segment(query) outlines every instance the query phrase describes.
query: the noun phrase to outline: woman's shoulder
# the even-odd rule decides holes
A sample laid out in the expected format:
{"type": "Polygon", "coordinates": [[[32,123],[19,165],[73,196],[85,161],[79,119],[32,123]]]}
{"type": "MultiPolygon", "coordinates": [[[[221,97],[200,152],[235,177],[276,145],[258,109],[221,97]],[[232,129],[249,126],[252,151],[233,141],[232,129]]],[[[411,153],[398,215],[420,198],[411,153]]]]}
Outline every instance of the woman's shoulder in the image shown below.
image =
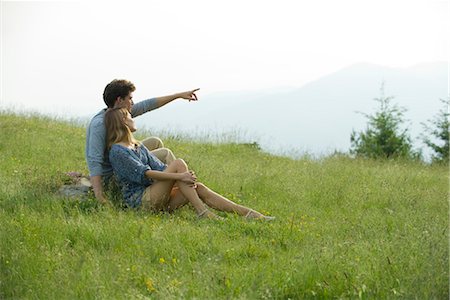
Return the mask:
{"type": "Polygon", "coordinates": [[[111,156],[112,155],[120,153],[129,152],[128,150],[129,150],[128,148],[120,144],[113,144],[110,149],[109,151],[111,156]]]}
{"type": "Polygon", "coordinates": [[[120,144],[116,143],[111,145],[111,150],[113,150],[113,149],[117,151],[119,150],[123,150],[127,147],[125,147],[120,144]]]}

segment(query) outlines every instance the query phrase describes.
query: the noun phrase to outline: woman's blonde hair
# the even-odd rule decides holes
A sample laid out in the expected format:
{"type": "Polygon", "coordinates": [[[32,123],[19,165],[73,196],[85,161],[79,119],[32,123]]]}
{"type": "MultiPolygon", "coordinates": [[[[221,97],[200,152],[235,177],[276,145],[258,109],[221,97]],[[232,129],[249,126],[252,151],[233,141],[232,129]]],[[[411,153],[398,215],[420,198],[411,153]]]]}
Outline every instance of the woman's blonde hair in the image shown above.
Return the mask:
{"type": "Polygon", "coordinates": [[[129,127],[125,124],[125,120],[130,112],[125,108],[110,108],[106,111],[104,120],[106,129],[106,138],[107,148],[110,149],[113,144],[118,143],[124,141],[131,143],[138,144],[138,142],[134,137],[129,127]]]}

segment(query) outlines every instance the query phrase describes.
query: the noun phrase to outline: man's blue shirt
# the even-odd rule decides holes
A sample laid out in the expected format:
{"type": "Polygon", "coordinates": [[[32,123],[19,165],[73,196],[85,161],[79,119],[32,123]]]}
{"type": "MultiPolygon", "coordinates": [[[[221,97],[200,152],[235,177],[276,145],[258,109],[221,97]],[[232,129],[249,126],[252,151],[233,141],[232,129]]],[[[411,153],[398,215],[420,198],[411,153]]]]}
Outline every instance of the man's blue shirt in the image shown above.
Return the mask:
{"type": "MultiPolygon", "coordinates": [[[[90,176],[108,176],[112,175],[113,170],[109,159],[106,147],[106,129],[104,123],[104,118],[106,109],[103,109],[92,118],[87,128],[85,154],[90,176]]],[[[135,117],[157,108],[157,101],[155,97],[150,99],[139,102],[132,106],[131,113],[132,117],[135,117]]]]}

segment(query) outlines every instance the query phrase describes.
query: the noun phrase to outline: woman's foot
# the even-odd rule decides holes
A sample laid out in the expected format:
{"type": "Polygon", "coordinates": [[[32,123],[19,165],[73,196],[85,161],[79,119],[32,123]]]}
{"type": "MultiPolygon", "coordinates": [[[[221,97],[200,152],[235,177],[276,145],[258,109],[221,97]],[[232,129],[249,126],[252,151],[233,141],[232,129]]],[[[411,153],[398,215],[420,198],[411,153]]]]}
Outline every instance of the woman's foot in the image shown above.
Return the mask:
{"type": "Polygon", "coordinates": [[[219,216],[207,209],[206,209],[196,215],[200,218],[201,218],[217,220],[223,220],[223,218],[219,216]]]}
{"type": "Polygon", "coordinates": [[[275,217],[271,216],[266,216],[258,212],[251,209],[250,209],[245,216],[246,219],[255,219],[260,220],[271,221],[275,219],[275,217]]]}

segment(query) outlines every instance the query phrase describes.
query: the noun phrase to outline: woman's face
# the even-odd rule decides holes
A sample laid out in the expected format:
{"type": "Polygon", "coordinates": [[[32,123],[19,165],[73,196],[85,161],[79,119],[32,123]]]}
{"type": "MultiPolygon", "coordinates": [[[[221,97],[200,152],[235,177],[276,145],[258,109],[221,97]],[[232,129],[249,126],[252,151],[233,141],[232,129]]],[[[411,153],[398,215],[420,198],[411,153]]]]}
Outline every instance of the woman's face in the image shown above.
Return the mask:
{"type": "Polygon", "coordinates": [[[131,132],[135,132],[137,129],[134,121],[133,118],[132,118],[130,113],[127,113],[127,115],[125,119],[124,120],[125,125],[129,128],[131,132]]]}

